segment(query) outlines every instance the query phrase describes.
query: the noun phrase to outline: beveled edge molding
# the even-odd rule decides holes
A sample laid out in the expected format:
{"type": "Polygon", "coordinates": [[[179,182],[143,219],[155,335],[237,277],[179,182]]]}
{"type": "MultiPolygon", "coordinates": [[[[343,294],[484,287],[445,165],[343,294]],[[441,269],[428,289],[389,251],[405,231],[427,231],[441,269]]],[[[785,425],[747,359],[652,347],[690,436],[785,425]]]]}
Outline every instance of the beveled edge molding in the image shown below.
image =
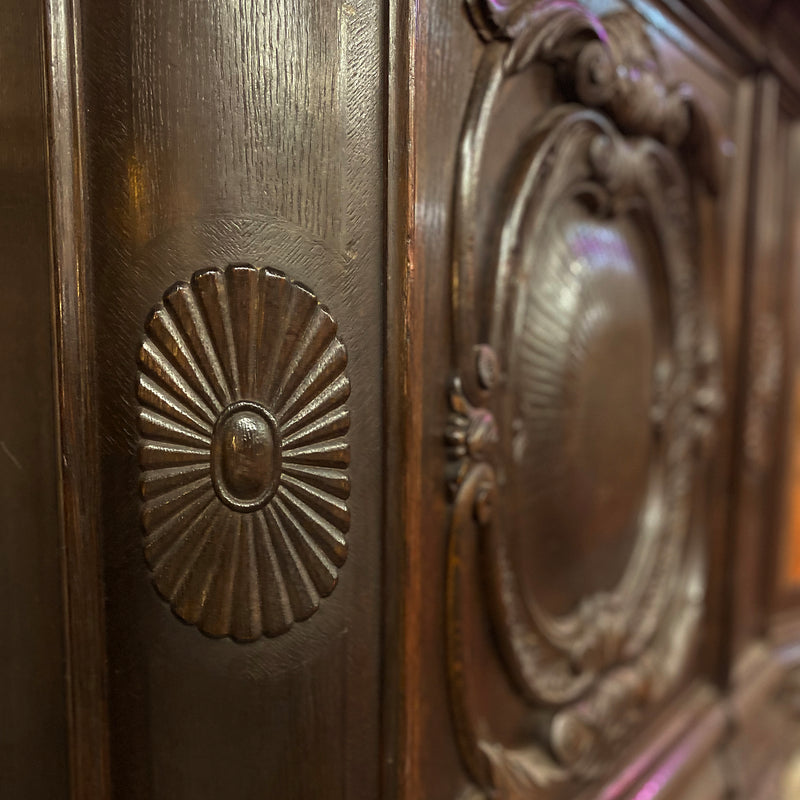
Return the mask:
{"type": "Polygon", "coordinates": [[[69,787],[71,800],[108,800],[111,795],[104,592],[100,533],[99,464],[93,379],[94,334],[88,305],[91,294],[85,199],[83,99],[79,68],[81,63],[80,0],[45,0],[42,11],[48,122],[51,220],[54,381],[56,392],[56,419],[59,442],[60,524],[63,544],[62,569],[67,696],[69,787]]]}
{"type": "MultiPolygon", "coordinates": [[[[612,14],[601,22],[574,1],[530,0],[505,5],[469,0],[472,19],[486,43],[466,109],[456,171],[453,234],[454,377],[450,394],[451,411],[445,436],[448,453],[448,482],[453,503],[448,553],[447,598],[447,646],[451,703],[461,755],[473,780],[484,792],[501,797],[536,796],[547,786],[569,782],[577,785],[606,773],[609,755],[641,719],[641,710],[665,695],[683,671],[703,605],[703,559],[694,540],[681,561],[673,546],[667,563],[683,588],[663,582],[629,653],[614,667],[619,647],[619,609],[589,608],[584,616],[608,621],[608,634],[582,650],[603,656],[597,670],[565,680],[563,690],[549,690],[513,642],[526,640],[521,616],[503,621],[503,599],[510,572],[501,562],[487,583],[502,600],[490,602],[492,619],[503,629],[499,644],[516,687],[528,703],[568,704],[552,716],[544,746],[508,747],[492,741],[470,685],[474,657],[465,643],[472,615],[481,612],[468,580],[484,569],[478,550],[503,551],[494,531],[498,457],[498,428],[493,391],[498,369],[498,353],[478,338],[474,218],[481,189],[481,166],[493,111],[505,81],[537,62],[554,67],[566,101],[577,100],[584,108],[566,105],[552,110],[552,130],[538,133],[541,148],[554,150],[564,141],[581,152],[612,203],[626,203],[626,195],[643,193],[661,221],[661,244],[675,273],[668,279],[688,304],[678,322],[677,347],[686,353],[682,374],[665,383],[664,413],[677,403],[681,407],[677,450],[687,466],[676,474],[675,487],[689,503],[694,463],[708,455],[717,417],[723,406],[718,336],[693,299],[692,185],[685,175],[684,163],[693,163],[711,193],[717,190],[716,138],[699,102],[686,84],[666,84],[641,20],[629,11],[612,14]],[[626,663],[626,659],[653,636],[662,643],[651,654],[645,646],[644,673],[626,663]],[[596,127],[594,141],[569,125],[596,127]],[[648,174],[657,169],[668,183],[659,188],[648,174]],[[613,665],[610,673],[585,697],[600,673],[613,665]],[[664,616],[672,620],[669,631],[658,633],[664,616]]],[[[688,514],[678,513],[677,528],[688,529],[688,514]]],[[[537,168],[546,176],[550,160],[543,156],[537,168]]],[[[535,654],[536,643],[522,644],[535,654]]]]}
{"type": "Polygon", "coordinates": [[[174,283],[148,317],[139,356],[138,397],[139,456],[145,555],[156,587],[178,617],[214,637],[229,636],[242,642],[284,633],[297,621],[308,619],[334,589],[347,554],[350,447],[345,437],[349,429],[347,352],[337,335],[337,323],[311,291],[274,270],[231,264],[226,268],[195,271],[191,281],[174,283]]]}

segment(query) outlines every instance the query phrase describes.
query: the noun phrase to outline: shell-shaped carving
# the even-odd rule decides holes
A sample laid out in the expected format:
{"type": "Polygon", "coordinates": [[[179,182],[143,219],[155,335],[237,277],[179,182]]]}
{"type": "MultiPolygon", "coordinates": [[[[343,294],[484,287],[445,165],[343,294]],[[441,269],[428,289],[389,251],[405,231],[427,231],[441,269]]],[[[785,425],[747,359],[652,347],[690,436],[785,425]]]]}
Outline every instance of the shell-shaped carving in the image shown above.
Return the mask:
{"type": "Polygon", "coordinates": [[[270,270],[239,265],[196,272],[190,281],[172,285],[149,317],[140,354],[138,383],[142,512],[145,554],[157,589],[179,617],[208,634],[246,640],[282,634],[295,622],[310,617],[335,586],[347,552],[345,535],[349,527],[349,446],[344,437],[349,429],[347,351],[337,336],[337,323],[309,290],[270,270]]]}

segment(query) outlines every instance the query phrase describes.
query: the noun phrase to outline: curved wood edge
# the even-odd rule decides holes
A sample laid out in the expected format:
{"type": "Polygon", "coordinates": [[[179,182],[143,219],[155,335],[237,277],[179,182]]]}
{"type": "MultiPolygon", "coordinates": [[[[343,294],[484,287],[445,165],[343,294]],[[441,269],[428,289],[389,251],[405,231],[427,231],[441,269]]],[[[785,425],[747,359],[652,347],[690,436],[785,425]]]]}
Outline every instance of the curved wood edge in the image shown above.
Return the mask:
{"type": "Polygon", "coordinates": [[[385,44],[387,61],[384,75],[387,104],[386,149],[386,200],[385,215],[386,271],[384,413],[391,426],[385,426],[384,467],[386,478],[384,483],[383,600],[386,635],[382,656],[382,796],[389,798],[418,798],[425,793],[417,757],[423,736],[419,707],[421,664],[425,657],[416,640],[419,614],[424,605],[420,544],[422,524],[422,452],[423,400],[424,282],[416,263],[416,125],[417,53],[419,6],[412,0],[398,0],[388,3],[385,44]]]}
{"type": "Polygon", "coordinates": [[[98,458],[91,370],[94,347],[88,307],[89,290],[84,202],[82,104],[79,72],[80,64],[79,0],[44,0],[45,48],[49,127],[48,155],[50,176],[51,234],[53,266],[52,292],[56,421],[58,433],[63,596],[69,742],[70,790],[72,800],[103,800],[110,797],[110,782],[104,609],[101,553],[98,526],[99,513],[98,458]]]}

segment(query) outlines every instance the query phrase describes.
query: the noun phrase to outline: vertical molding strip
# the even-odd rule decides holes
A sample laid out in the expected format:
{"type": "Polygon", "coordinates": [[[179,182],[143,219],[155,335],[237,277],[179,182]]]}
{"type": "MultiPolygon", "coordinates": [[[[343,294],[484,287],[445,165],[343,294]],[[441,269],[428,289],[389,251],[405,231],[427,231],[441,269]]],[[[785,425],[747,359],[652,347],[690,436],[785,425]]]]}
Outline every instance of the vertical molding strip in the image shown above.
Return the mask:
{"type": "Polygon", "coordinates": [[[105,632],[99,528],[98,456],[91,366],[94,344],[87,306],[89,300],[83,164],[82,103],[79,74],[80,65],[79,0],[44,0],[44,30],[49,129],[48,152],[50,177],[51,235],[53,262],[53,336],[56,421],[58,434],[60,509],[70,775],[71,800],[105,800],[111,796],[107,712],[105,632]]]}
{"type": "Polygon", "coordinates": [[[424,320],[424,284],[417,268],[415,249],[416,182],[415,75],[419,14],[417,0],[391,0],[388,5],[386,90],[387,106],[386,135],[387,181],[385,242],[386,252],[385,418],[386,422],[385,473],[384,610],[387,632],[383,653],[384,758],[383,789],[387,800],[411,800],[421,796],[417,751],[419,747],[419,674],[421,654],[415,638],[422,599],[419,541],[421,526],[421,452],[423,391],[422,350],[424,320]]]}

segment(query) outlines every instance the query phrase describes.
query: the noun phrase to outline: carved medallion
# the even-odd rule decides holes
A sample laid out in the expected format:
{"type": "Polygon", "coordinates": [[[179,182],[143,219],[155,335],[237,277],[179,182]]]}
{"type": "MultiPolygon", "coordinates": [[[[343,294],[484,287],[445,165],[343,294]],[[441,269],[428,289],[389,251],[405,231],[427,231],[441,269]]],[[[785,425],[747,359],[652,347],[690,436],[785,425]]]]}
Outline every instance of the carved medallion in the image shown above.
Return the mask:
{"type": "Polygon", "coordinates": [[[456,368],[447,438],[453,507],[448,578],[448,650],[452,704],[462,755],[476,783],[493,797],[528,797],[552,782],[582,782],[601,775],[645,714],[678,684],[691,653],[704,596],[704,563],[696,529],[703,512],[696,502],[701,461],[709,455],[716,415],[723,405],[717,337],[701,293],[695,251],[689,159],[713,189],[716,166],[702,157],[713,150],[708,126],[688,86],[664,84],[655,54],[636,16],[626,11],[599,21],[574,2],[531,0],[501,5],[475,0],[469,6],[486,44],[466,112],[457,172],[453,252],[453,288],[456,368]],[[470,667],[477,648],[486,647],[481,614],[491,623],[497,659],[522,705],[517,733],[486,704],[482,673],[470,667]],[[535,64],[550,65],[565,102],[536,109],[524,81],[535,64]],[[500,139],[513,143],[506,154],[495,150],[500,139]]]}
{"type": "Polygon", "coordinates": [[[145,532],[144,550],[156,587],[179,617],[210,635],[252,640],[285,632],[294,622],[310,617],[335,586],[347,552],[345,535],[349,527],[349,446],[344,438],[349,426],[346,348],[337,337],[337,323],[309,290],[270,270],[238,265],[196,272],[189,283],[181,282],[170,288],[148,319],[139,358],[140,372],[138,380],[142,517],[145,532]]]}

